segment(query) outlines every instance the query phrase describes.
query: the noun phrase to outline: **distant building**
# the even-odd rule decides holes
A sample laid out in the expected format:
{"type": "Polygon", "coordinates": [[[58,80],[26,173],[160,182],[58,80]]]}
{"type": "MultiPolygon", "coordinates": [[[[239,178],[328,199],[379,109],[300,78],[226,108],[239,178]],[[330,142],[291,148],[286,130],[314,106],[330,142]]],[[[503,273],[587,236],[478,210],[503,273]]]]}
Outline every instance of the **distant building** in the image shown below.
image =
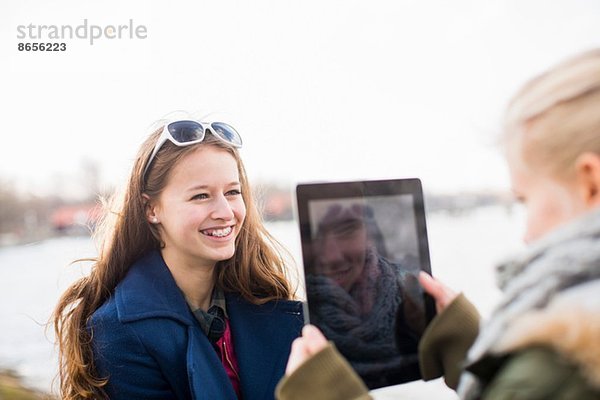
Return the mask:
{"type": "Polygon", "coordinates": [[[72,205],[62,206],[54,210],[51,215],[50,220],[52,228],[55,232],[63,234],[89,234],[99,220],[101,213],[101,209],[99,205],[95,204],[81,204],[79,205],[72,205]]]}
{"type": "Polygon", "coordinates": [[[263,212],[266,220],[288,220],[293,218],[292,205],[292,200],[291,195],[287,192],[274,192],[267,195],[266,199],[263,212]]]}

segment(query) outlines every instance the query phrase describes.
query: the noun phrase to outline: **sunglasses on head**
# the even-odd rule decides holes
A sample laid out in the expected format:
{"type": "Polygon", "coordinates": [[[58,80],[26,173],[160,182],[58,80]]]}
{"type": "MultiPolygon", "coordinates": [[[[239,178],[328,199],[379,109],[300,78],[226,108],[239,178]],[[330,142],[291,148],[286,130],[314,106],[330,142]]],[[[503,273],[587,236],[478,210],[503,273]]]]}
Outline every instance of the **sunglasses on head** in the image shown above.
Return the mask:
{"type": "Polygon", "coordinates": [[[242,139],[238,132],[231,126],[225,123],[219,122],[212,122],[208,123],[191,120],[178,120],[165,125],[147,162],[143,174],[144,178],[153,160],[158,152],[167,140],[178,146],[182,147],[199,143],[203,141],[208,129],[217,138],[226,143],[239,149],[242,145],[242,139]]]}

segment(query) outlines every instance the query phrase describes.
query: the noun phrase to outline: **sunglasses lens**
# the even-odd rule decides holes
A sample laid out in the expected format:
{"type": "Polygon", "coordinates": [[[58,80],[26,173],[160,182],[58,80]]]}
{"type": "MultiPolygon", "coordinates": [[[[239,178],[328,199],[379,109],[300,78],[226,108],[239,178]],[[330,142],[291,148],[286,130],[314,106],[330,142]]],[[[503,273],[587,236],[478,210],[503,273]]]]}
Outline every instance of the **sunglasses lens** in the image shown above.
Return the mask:
{"type": "Polygon", "coordinates": [[[195,121],[179,121],[168,124],[168,130],[172,138],[181,144],[196,141],[201,141],[204,137],[204,129],[201,124],[195,121]]]}
{"type": "Polygon", "coordinates": [[[241,137],[237,131],[231,126],[227,124],[220,122],[213,122],[211,125],[211,129],[214,134],[219,136],[220,138],[236,147],[242,147],[242,142],[241,137]]]}

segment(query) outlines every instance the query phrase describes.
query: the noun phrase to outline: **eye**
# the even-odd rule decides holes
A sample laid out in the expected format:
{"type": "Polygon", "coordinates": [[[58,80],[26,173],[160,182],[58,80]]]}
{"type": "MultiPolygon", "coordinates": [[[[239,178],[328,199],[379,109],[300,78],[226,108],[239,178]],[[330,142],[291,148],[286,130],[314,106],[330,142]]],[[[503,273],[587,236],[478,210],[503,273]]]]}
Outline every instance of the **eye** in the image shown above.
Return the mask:
{"type": "Polygon", "coordinates": [[[515,194],[514,199],[517,203],[522,204],[526,203],[526,199],[525,196],[520,195],[516,195],[515,194]]]}
{"type": "Polygon", "coordinates": [[[200,193],[191,197],[191,200],[201,200],[206,199],[210,196],[206,193],[200,193]]]}
{"type": "Polygon", "coordinates": [[[524,204],[526,201],[526,197],[523,191],[512,188],[511,193],[512,191],[512,197],[515,203],[524,204]]]}
{"type": "Polygon", "coordinates": [[[234,189],[227,192],[226,191],[226,195],[230,196],[234,196],[241,195],[241,190],[237,189],[234,189]]]}

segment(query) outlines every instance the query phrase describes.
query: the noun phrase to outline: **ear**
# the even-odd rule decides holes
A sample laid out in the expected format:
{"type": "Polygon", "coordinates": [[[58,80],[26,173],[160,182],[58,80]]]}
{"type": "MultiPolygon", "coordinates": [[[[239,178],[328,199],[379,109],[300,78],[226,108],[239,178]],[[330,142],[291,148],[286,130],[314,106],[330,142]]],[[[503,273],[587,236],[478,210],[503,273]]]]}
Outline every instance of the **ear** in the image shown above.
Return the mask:
{"type": "Polygon", "coordinates": [[[152,224],[157,224],[160,222],[157,213],[156,206],[148,195],[144,193],[142,196],[144,198],[145,202],[145,214],[148,222],[152,224]]]}
{"type": "Polygon", "coordinates": [[[585,152],[578,157],[575,163],[575,167],[577,184],[581,197],[587,207],[594,208],[592,207],[600,206],[600,155],[592,152],[585,152]]]}

